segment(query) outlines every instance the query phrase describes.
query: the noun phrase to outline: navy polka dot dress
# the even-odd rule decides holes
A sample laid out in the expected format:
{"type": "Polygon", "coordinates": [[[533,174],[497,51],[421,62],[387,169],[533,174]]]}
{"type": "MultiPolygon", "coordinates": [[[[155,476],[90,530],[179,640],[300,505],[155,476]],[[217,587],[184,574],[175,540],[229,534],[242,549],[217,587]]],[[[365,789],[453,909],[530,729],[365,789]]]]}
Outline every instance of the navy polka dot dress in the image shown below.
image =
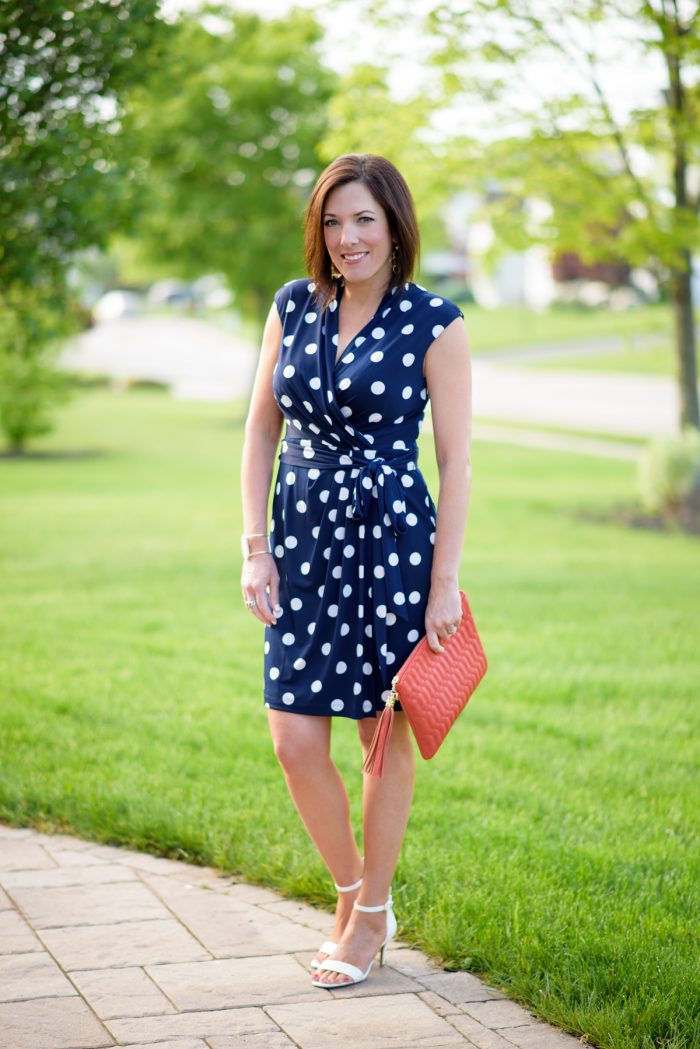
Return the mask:
{"type": "Polygon", "coordinates": [[[264,702],[267,707],[313,715],[366,718],[382,710],[394,675],[423,633],[435,534],[436,508],[417,463],[417,441],[428,397],[422,364],[430,344],[462,311],[454,304],[411,282],[388,288],[373,318],[349,343],[337,361],[339,300],[332,301],[323,315],[315,297],[315,284],[306,278],[286,282],[274,296],[283,327],[279,358],[273,373],[273,393],[287,421],[274,488],[270,540],[279,575],[281,614],[274,625],[264,627],[264,702]]]}

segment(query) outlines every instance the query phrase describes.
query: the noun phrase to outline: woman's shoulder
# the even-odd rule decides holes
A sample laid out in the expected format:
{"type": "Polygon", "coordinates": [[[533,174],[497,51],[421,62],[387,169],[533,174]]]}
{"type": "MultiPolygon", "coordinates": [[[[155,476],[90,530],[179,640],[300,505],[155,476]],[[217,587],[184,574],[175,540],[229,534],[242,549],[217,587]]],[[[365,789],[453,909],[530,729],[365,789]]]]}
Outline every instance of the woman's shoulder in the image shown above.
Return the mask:
{"type": "Polygon", "coordinates": [[[398,289],[416,306],[420,307],[428,312],[433,311],[438,311],[442,314],[449,313],[465,318],[463,312],[456,303],[437,292],[431,290],[415,282],[407,282],[398,289]]]}
{"type": "Polygon", "coordinates": [[[287,281],[275,292],[274,301],[281,316],[286,313],[290,313],[304,304],[314,295],[316,288],[314,281],[307,277],[300,277],[287,281]]]}

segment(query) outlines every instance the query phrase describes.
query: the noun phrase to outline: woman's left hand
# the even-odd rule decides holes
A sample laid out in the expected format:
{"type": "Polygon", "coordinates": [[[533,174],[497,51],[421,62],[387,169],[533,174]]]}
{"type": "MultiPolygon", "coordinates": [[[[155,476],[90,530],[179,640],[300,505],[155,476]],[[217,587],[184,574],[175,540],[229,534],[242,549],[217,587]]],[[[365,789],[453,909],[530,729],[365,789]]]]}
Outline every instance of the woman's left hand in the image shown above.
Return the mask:
{"type": "Polygon", "coordinates": [[[462,609],[458,583],[434,584],[430,588],[425,617],[425,627],[428,645],[433,652],[440,653],[446,651],[439,641],[448,641],[458,628],[462,618],[462,609]]]}

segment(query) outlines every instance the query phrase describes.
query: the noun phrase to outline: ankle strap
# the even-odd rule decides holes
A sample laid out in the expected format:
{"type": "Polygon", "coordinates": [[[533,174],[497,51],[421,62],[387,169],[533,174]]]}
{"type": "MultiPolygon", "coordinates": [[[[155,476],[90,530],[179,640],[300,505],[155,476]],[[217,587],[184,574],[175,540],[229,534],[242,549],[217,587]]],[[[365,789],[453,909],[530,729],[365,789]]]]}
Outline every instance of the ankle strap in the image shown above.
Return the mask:
{"type": "Polygon", "coordinates": [[[360,879],[353,884],[348,886],[341,886],[334,882],[334,886],[338,892],[346,892],[351,891],[358,888],[362,885],[363,879],[361,876],[360,879]]]}
{"type": "Polygon", "coordinates": [[[392,898],[390,893],[388,900],[384,904],[375,906],[368,906],[360,904],[356,901],[354,903],[354,907],[359,910],[365,912],[378,912],[392,909],[392,898]]]}

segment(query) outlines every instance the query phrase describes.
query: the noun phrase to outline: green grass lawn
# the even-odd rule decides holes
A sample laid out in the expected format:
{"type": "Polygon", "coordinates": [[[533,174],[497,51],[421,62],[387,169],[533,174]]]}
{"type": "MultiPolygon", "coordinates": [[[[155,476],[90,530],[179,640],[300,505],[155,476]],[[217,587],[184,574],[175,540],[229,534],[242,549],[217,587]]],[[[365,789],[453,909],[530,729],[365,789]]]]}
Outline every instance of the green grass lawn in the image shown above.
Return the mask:
{"type": "MultiPolygon", "coordinates": [[[[697,540],[586,522],[579,512],[604,509],[633,495],[634,471],[630,464],[483,442],[475,444],[473,495],[460,581],[468,593],[491,662],[488,674],[435,759],[418,763],[415,802],[393,887],[400,935],[453,967],[472,970],[546,1019],[607,1049],[686,1049],[699,1044],[697,776],[700,554],[697,540]]],[[[0,462],[0,554],[4,594],[0,607],[0,818],[213,864],[332,910],[332,882],[301,825],[271,747],[262,697],[262,628],[244,610],[240,590],[238,478],[244,408],[176,402],[158,393],[93,391],[64,409],[57,432],[36,447],[63,454],[0,462]]],[[[336,718],[332,750],[351,792],[355,827],[361,827],[361,757],[354,723],[336,718]]],[[[427,433],[420,461],[435,497],[438,483],[427,433]]]]}
{"type": "Polygon", "coordinates": [[[618,372],[673,376],[675,367],[673,349],[670,342],[647,346],[635,346],[630,340],[625,348],[608,352],[583,355],[569,354],[547,360],[522,362],[525,366],[547,370],[582,370],[598,372],[618,372]]]}
{"type": "Polygon", "coordinates": [[[671,342],[673,326],[670,306],[660,304],[622,311],[559,306],[540,313],[524,307],[501,307],[491,311],[472,304],[463,307],[465,322],[471,337],[472,348],[475,353],[497,349],[617,336],[631,336],[658,334],[661,342],[671,342]]]}

